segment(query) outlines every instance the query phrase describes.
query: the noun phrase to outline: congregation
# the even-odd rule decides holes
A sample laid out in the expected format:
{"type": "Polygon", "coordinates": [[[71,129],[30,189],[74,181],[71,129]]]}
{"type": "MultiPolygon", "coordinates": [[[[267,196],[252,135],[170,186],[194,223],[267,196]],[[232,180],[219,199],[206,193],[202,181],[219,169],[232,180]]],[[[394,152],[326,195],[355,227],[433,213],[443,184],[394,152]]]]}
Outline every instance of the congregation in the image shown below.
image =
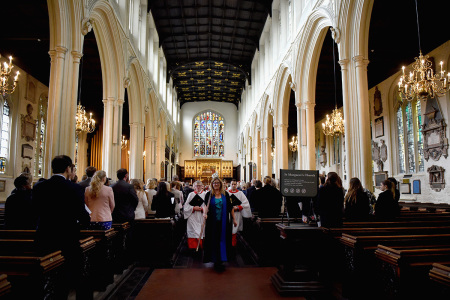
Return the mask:
{"type": "Polygon", "coordinates": [[[76,252],[80,229],[99,230],[109,230],[113,223],[129,222],[132,226],[135,219],[164,218],[179,220],[185,219],[188,248],[196,250],[204,248],[204,262],[214,262],[215,271],[223,271],[231,248],[237,245],[236,233],[243,230],[243,218],[251,218],[255,213],[261,218],[274,218],[285,212],[288,217],[297,218],[302,222],[325,227],[342,227],[343,221],[368,221],[373,215],[380,221],[393,221],[399,214],[399,193],[394,179],[386,180],[381,183],[381,192],[377,200],[371,192],[363,188],[358,178],[351,178],[348,191],[344,191],[340,177],[334,172],[319,176],[317,198],[286,197],[283,209],[283,197],[274,180],[267,175],[262,182],[254,179],[249,183],[243,183],[234,179],[229,182],[214,176],[209,186],[199,180],[194,182],[192,188],[189,182],[180,182],[178,176],[174,175],[170,183],[164,180],[148,179],[146,186],[141,179],[130,179],[127,170],[122,168],[117,171],[117,181],[113,182],[108,178],[106,172],[90,166],[86,168],[86,178],[78,183],[74,179],[74,166],[70,157],[63,155],[55,157],[52,161],[53,177],[39,181],[32,187],[32,175],[24,173],[14,180],[15,188],[7,199],[5,206],[5,229],[37,229],[35,244],[42,254],[61,249],[65,257],[75,266],[78,257],[76,252]]]}

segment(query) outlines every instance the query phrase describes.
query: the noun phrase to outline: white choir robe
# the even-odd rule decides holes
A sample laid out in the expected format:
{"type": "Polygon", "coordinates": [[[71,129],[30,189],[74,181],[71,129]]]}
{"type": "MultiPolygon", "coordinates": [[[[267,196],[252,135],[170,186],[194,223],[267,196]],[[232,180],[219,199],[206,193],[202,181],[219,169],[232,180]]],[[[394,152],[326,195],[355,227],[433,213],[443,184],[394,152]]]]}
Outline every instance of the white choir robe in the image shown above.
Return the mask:
{"type": "MultiPolygon", "coordinates": [[[[189,194],[187,199],[185,202],[183,211],[184,217],[187,221],[187,227],[188,247],[191,249],[197,249],[198,241],[203,223],[204,219],[203,215],[206,214],[206,207],[204,202],[201,207],[204,211],[193,211],[193,206],[190,205],[190,202],[197,194],[195,191],[189,194]]],[[[203,193],[198,194],[202,199],[204,199],[206,192],[201,192],[203,193]]],[[[206,233],[203,230],[201,244],[206,233]]]]}
{"type": "Polygon", "coordinates": [[[236,237],[236,233],[243,230],[243,218],[250,218],[253,216],[252,215],[249,202],[247,198],[243,192],[238,190],[234,191],[234,193],[231,189],[227,190],[231,198],[231,195],[234,195],[243,203],[237,207],[239,207],[239,211],[234,212],[237,225],[232,227],[232,245],[235,246],[237,242],[236,237]]]}

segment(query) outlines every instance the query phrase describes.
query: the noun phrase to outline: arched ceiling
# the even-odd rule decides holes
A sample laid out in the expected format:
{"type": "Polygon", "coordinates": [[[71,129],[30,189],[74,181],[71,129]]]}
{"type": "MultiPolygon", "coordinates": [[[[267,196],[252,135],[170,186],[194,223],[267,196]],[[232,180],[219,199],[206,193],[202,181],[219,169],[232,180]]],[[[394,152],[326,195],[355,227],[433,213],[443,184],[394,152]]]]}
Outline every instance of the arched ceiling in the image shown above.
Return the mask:
{"type": "Polygon", "coordinates": [[[245,85],[246,79],[251,83],[251,65],[255,51],[259,46],[259,40],[267,18],[271,12],[272,0],[257,1],[253,0],[168,0],[164,1],[148,0],[148,7],[153,16],[159,37],[160,45],[163,49],[167,62],[168,75],[172,77],[178,96],[181,105],[187,102],[198,101],[216,101],[233,103],[237,106],[240,101],[242,91],[245,85]]]}

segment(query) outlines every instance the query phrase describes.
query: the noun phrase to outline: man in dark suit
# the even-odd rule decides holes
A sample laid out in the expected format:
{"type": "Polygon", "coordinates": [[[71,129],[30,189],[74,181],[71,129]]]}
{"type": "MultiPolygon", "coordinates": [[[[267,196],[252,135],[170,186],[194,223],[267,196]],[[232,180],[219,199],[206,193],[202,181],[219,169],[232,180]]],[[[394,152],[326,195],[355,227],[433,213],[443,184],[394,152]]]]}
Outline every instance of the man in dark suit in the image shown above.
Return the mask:
{"type": "Polygon", "coordinates": [[[246,196],[249,201],[252,212],[254,209],[254,204],[250,201],[252,194],[256,189],[255,187],[256,181],[256,179],[252,179],[251,184],[251,185],[246,191],[246,196]]]}
{"type": "Polygon", "coordinates": [[[135,191],[133,186],[128,183],[128,171],[122,168],[117,171],[117,176],[118,180],[112,187],[114,194],[115,206],[114,210],[112,214],[113,222],[115,223],[132,222],[135,218],[135,213],[134,213],[138,203],[138,198],[135,191]]]}
{"type": "Polygon", "coordinates": [[[280,213],[282,204],[282,196],[281,192],[271,185],[272,180],[268,175],[264,179],[264,187],[252,193],[256,207],[257,212],[258,210],[258,216],[261,218],[265,218],[278,217],[280,213]]]}
{"type": "Polygon", "coordinates": [[[96,168],[92,166],[88,166],[85,170],[87,177],[86,179],[78,183],[83,189],[84,192],[85,188],[89,186],[93,176],[97,170],[96,168]]]}
{"type": "Polygon", "coordinates": [[[72,159],[65,155],[55,156],[51,163],[53,176],[49,179],[36,184],[32,191],[32,202],[38,217],[38,222],[35,241],[38,251],[42,256],[55,251],[61,250],[66,262],[66,272],[62,274],[61,279],[63,283],[63,289],[60,293],[62,298],[67,297],[69,283],[73,280],[81,260],[81,254],[79,245],[80,235],[80,226],[89,224],[90,218],[89,214],[85,208],[83,192],[80,186],[68,180],[71,173],[72,159]]]}

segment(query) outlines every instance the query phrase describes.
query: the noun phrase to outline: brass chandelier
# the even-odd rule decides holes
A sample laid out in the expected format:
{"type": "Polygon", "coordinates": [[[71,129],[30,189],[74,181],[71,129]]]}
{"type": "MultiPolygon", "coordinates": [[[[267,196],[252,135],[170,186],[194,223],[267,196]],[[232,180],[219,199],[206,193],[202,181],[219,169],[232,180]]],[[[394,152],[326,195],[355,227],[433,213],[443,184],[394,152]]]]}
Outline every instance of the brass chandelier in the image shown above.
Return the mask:
{"type": "Polygon", "coordinates": [[[9,64],[5,62],[1,68],[0,73],[0,91],[3,96],[6,96],[6,94],[11,94],[14,92],[17,85],[19,75],[19,71],[17,71],[15,76],[14,79],[13,84],[11,84],[9,79],[10,79],[11,72],[14,67],[12,64],[12,56],[9,56],[9,64]]]}
{"type": "Polygon", "coordinates": [[[433,72],[432,63],[429,59],[429,55],[423,56],[421,49],[420,34],[419,21],[417,5],[417,0],[415,1],[416,7],[416,13],[419,47],[419,57],[415,57],[415,61],[412,65],[413,71],[406,75],[404,65],[402,68],[402,75],[400,78],[398,85],[399,93],[402,99],[406,99],[408,101],[412,101],[417,98],[419,100],[426,100],[428,97],[433,98],[443,96],[449,89],[450,72],[445,76],[445,71],[443,68],[443,61],[440,62],[440,72],[433,72]]]}
{"type": "Polygon", "coordinates": [[[335,108],[331,114],[331,118],[327,113],[326,118],[326,122],[321,124],[323,128],[323,133],[327,136],[331,136],[343,134],[345,133],[345,130],[343,114],[338,110],[337,106],[336,78],[336,74],[335,57],[334,40],[333,42],[333,56],[334,78],[334,88],[335,104],[335,108]]]}
{"type": "Polygon", "coordinates": [[[95,130],[95,121],[92,117],[92,113],[89,114],[89,119],[86,114],[85,107],[81,105],[80,101],[81,97],[81,86],[82,78],[83,62],[83,58],[81,58],[80,74],[79,79],[78,88],[79,86],[79,101],[77,106],[77,110],[75,118],[76,120],[76,133],[78,134],[82,132],[91,133],[95,130]]]}
{"type": "Polygon", "coordinates": [[[124,135],[122,136],[121,145],[121,149],[126,149],[128,145],[128,140],[124,138],[126,137],[124,135]]]}
{"type": "Polygon", "coordinates": [[[77,112],[75,117],[76,121],[76,132],[78,133],[83,132],[92,133],[95,129],[95,121],[92,117],[92,113],[89,114],[89,119],[86,115],[86,112],[84,107],[79,103],[77,106],[77,112]]]}

